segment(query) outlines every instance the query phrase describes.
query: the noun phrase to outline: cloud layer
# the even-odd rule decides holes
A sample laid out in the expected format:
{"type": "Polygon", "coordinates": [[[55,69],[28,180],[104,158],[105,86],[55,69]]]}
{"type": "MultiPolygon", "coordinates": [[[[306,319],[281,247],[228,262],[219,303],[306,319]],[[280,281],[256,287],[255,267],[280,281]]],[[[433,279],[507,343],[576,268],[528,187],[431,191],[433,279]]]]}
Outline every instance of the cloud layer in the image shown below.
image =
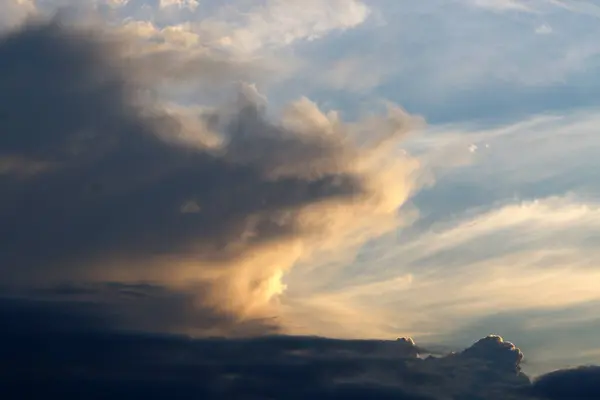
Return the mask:
{"type": "MultiPolygon", "coordinates": [[[[62,398],[89,397],[94,398],[117,397],[137,397],[189,399],[194,398],[311,398],[328,399],[347,398],[442,399],[449,394],[460,397],[479,395],[489,399],[501,399],[529,388],[529,379],[519,372],[520,351],[498,337],[485,338],[465,351],[438,358],[417,358],[423,350],[410,339],[386,340],[337,340],[309,337],[265,337],[253,339],[190,339],[185,337],[111,332],[101,328],[100,322],[89,318],[92,305],[61,303],[26,301],[5,298],[0,300],[0,315],[9,328],[0,332],[0,351],[2,355],[0,388],[9,397],[37,397],[41,394],[62,398]]],[[[143,293],[145,288],[121,287],[132,292],[143,293]]]]}
{"type": "MultiPolygon", "coordinates": [[[[600,395],[598,368],[590,367],[557,371],[531,380],[520,371],[524,355],[516,346],[495,335],[485,337],[462,351],[450,353],[424,348],[408,338],[393,340],[338,340],[313,337],[271,336],[249,339],[230,339],[216,338],[194,339],[182,336],[115,332],[105,327],[110,314],[99,314],[96,302],[71,301],[99,291],[100,287],[64,286],[51,292],[37,294],[53,297],[52,301],[3,296],[0,300],[0,319],[6,323],[0,333],[0,387],[6,399],[51,396],[61,398],[122,398],[137,397],[186,399],[205,398],[265,398],[374,399],[443,400],[450,398],[483,398],[491,400],[594,399],[600,395]]],[[[144,296],[155,297],[158,289],[145,285],[112,284],[104,287],[112,300],[117,297],[144,302],[144,296]]],[[[154,321],[167,309],[159,306],[151,308],[154,321]]],[[[134,312],[138,318],[144,313],[134,312]]]]}

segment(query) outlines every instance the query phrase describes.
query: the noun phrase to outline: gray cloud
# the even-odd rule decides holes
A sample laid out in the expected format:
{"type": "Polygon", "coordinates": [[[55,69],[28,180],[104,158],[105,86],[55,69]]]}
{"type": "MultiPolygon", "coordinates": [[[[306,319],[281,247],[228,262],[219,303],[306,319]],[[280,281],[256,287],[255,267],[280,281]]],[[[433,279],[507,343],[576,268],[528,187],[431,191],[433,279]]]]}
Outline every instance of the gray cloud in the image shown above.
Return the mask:
{"type": "Polygon", "coordinates": [[[196,307],[242,320],[259,314],[282,289],[281,276],[297,262],[317,252],[354,244],[397,227],[396,211],[413,191],[412,176],[416,165],[408,159],[388,158],[396,142],[414,127],[417,120],[398,109],[390,109],[389,116],[368,120],[362,125],[344,125],[334,114],[326,115],[306,99],[289,106],[280,123],[268,120],[264,102],[251,86],[242,87],[237,103],[199,115],[192,127],[147,94],[153,89],[139,78],[161,72],[160,62],[142,66],[123,57],[122,42],[100,29],[74,28],[55,20],[48,23],[30,23],[0,39],[0,181],[0,278],[11,285],[39,285],[69,281],[159,282],[169,286],[197,290],[196,307]],[[357,145],[352,134],[376,127],[375,140],[357,145]],[[218,144],[209,144],[206,137],[220,137],[218,144]]]}
{"type": "Polygon", "coordinates": [[[203,306],[201,301],[202,287],[195,287],[195,292],[185,292],[154,284],[109,282],[65,283],[28,289],[4,289],[0,298],[0,315],[7,323],[3,333],[45,332],[77,334],[101,330],[110,332],[121,331],[163,334],[169,333],[202,336],[221,335],[225,332],[229,336],[253,336],[279,332],[280,327],[277,319],[257,318],[240,321],[237,315],[220,312],[203,306]]]}
{"type": "MultiPolygon", "coordinates": [[[[490,399],[540,399],[530,394],[534,389],[527,377],[518,371],[519,364],[518,351],[494,337],[485,338],[463,352],[439,357],[417,358],[422,349],[409,340],[339,340],[311,337],[273,336],[249,339],[192,339],[188,337],[114,332],[98,327],[95,321],[80,315],[90,316],[91,305],[75,308],[68,302],[7,300],[3,298],[0,302],[0,315],[11,329],[0,331],[0,351],[2,355],[0,386],[4,393],[34,397],[42,395],[63,398],[78,398],[82,396],[124,398],[134,397],[169,398],[245,398],[393,399],[430,400],[479,398],[490,399]],[[57,330],[55,321],[57,316],[70,323],[57,330]],[[510,357],[513,363],[505,363],[510,357]]],[[[63,287],[45,295],[52,297],[87,296],[99,288],[63,287]]],[[[122,296],[139,299],[142,293],[148,295],[157,288],[112,285],[122,296]]]]}
{"type": "Polygon", "coordinates": [[[67,298],[100,295],[104,290],[118,292],[123,299],[139,299],[156,295],[162,289],[145,285],[110,284],[102,287],[65,286],[36,294],[47,298],[34,300],[0,298],[0,318],[8,324],[0,332],[1,375],[0,388],[7,398],[40,397],[79,398],[83,396],[95,398],[122,398],[139,397],[184,399],[203,398],[370,399],[407,399],[414,400],[473,399],[531,400],[552,399],[594,399],[598,397],[598,366],[552,372],[532,381],[519,370],[522,355],[518,349],[495,335],[483,338],[463,351],[437,357],[418,358],[417,353],[427,352],[410,340],[340,340],[311,337],[275,336],[247,339],[194,339],[180,336],[114,332],[103,327],[98,309],[94,304],[71,303],[67,298]]]}
{"type": "Polygon", "coordinates": [[[534,381],[532,392],[540,397],[550,399],[595,399],[600,397],[600,366],[583,366],[577,368],[558,370],[547,374],[540,377],[534,381]]]}

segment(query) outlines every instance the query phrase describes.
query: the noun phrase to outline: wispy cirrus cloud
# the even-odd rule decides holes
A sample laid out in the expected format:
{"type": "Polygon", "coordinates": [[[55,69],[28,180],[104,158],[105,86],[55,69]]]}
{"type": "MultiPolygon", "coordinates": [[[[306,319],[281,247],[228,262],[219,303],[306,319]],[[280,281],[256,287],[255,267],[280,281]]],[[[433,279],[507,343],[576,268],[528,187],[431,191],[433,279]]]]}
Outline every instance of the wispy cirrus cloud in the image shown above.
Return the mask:
{"type": "Polygon", "coordinates": [[[302,292],[290,284],[289,296],[295,323],[306,330],[319,329],[341,336],[368,335],[385,337],[394,331],[426,340],[462,343],[470,336],[492,331],[523,338],[522,346],[531,357],[530,371],[540,372],[551,365],[556,368],[576,364],[579,359],[591,360],[584,349],[595,349],[591,326],[597,319],[591,310],[600,299],[598,288],[600,270],[596,262],[600,225],[600,189],[592,176],[598,167],[596,154],[600,146],[596,133],[597,113],[592,111],[563,116],[542,116],[511,125],[491,129],[441,128],[415,140],[409,149],[421,159],[423,167],[432,166],[436,184],[418,194],[413,200],[421,216],[413,226],[367,244],[348,268],[311,273],[295,270],[289,280],[303,281],[302,292]],[[578,346],[569,344],[569,332],[582,338],[578,346]],[[438,147],[449,152],[429,152],[438,147]],[[567,314],[572,322],[561,323],[567,314]],[[554,330],[557,334],[545,334],[543,330],[554,330]],[[534,328],[536,320],[545,327],[534,328]],[[360,324],[363,315],[368,324],[360,324]]]}
{"type": "Polygon", "coordinates": [[[529,7],[527,1],[517,0],[472,0],[471,3],[475,6],[489,9],[497,11],[507,11],[511,10],[526,11],[530,12],[534,10],[529,7]]]}
{"type": "Polygon", "coordinates": [[[203,26],[220,26],[221,35],[216,39],[221,45],[244,52],[259,50],[266,47],[277,47],[291,44],[300,40],[313,40],[321,37],[333,31],[352,28],[363,23],[369,15],[369,7],[364,3],[357,0],[337,0],[325,2],[316,0],[293,2],[277,0],[270,0],[265,5],[251,8],[243,14],[238,15],[234,13],[220,20],[207,21],[199,26],[201,30],[203,26]]]}
{"type": "MultiPolygon", "coordinates": [[[[307,290],[300,295],[291,285],[283,304],[290,304],[290,318],[301,332],[316,332],[343,337],[387,337],[395,332],[414,337],[423,342],[463,344],[470,337],[492,331],[511,337],[522,337],[521,347],[529,354],[532,372],[574,365],[584,358],[588,362],[595,359],[585,355],[585,349],[595,349],[592,325],[597,323],[595,314],[589,311],[600,301],[597,282],[600,278],[595,247],[600,215],[598,204],[580,203],[564,198],[553,198],[518,204],[508,204],[494,210],[432,228],[427,233],[417,234],[410,238],[388,239],[363,250],[350,276],[342,272],[325,284],[315,276],[305,275],[301,279],[317,283],[313,291],[307,290]],[[560,317],[562,309],[569,309],[570,322],[562,323],[560,317]],[[568,342],[572,334],[581,338],[578,346],[568,342]],[[556,330],[556,334],[545,334],[546,330],[556,330]],[[543,326],[534,327],[537,320],[543,326]]],[[[328,276],[322,270],[318,276],[328,276]]]]}

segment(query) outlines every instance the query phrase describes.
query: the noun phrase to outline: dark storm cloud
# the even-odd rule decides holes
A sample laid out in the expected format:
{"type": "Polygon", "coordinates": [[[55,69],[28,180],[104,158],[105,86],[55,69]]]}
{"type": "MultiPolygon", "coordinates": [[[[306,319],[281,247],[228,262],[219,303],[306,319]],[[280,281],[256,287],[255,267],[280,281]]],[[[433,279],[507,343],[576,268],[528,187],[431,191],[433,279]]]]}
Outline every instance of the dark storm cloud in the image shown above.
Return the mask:
{"type": "Polygon", "coordinates": [[[4,332],[48,331],[53,332],[74,332],[95,330],[122,331],[131,331],[153,333],[183,333],[206,336],[219,335],[225,332],[230,336],[253,336],[268,333],[277,333],[279,329],[278,321],[273,319],[250,319],[240,322],[236,315],[204,307],[201,300],[202,288],[198,288],[193,292],[186,292],[152,284],[131,284],[114,282],[102,283],[68,283],[26,290],[5,290],[0,298],[0,317],[5,324],[4,332]]]}
{"type": "Polygon", "coordinates": [[[585,367],[554,372],[537,378],[533,383],[519,370],[523,356],[518,348],[496,336],[485,337],[463,351],[439,357],[418,358],[418,353],[428,353],[410,340],[344,340],[313,337],[269,336],[254,338],[227,339],[218,337],[199,339],[181,336],[117,331],[106,326],[130,328],[144,319],[144,307],[161,297],[154,305],[164,304],[154,310],[154,319],[176,325],[178,315],[166,316],[170,312],[181,313],[181,303],[169,310],[167,298],[181,295],[156,286],[111,283],[85,286],[67,285],[32,292],[27,299],[5,295],[0,301],[0,320],[4,322],[0,334],[0,392],[3,398],[125,398],[214,399],[225,398],[248,399],[402,399],[409,400],[482,399],[491,400],[598,399],[598,367],[585,367]],[[127,321],[132,315],[138,321],[127,321]]]}
{"type": "Polygon", "coordinates": [[[596,399],[600,398],[600,366],[583,366],[577,368],[554,371],[536,379],[533,384],[533,393],[547,399],[596,399]]]}
{"type": "MultiPolygon", "coordinates": [[[[24,329],[0,330],[0,387],[4,398],[29,398],[41,396],[63,398],[148,398],[193,399],[197,398],[276,399],[394,399],[417,400],[466,399],[535,399],[526,393],[531,388],[529,380],[518,371],[518,358],[512,366],[498,361],[515,352],[495,340],[484,339],[486,352],[466,350],[446,357],[421,359],[416,356],[420,348],[408,340],[339,340],[310,337],[273,336],[250,339],[191,339],[186,337],[113,332],[100,329],[89,321],[81,322],[81,329],[54,329],[51,318],[41,318],[49,324],[40,323],[34,330],[22,323],[24,329]]],[[[37,316],[62,310],[63,316],[79,312],[67,308],[64,303],[51,311],[47,303],[37,301],[37,316]]],[[[64,287],[53,291],[70,296],[86,296],[89,290],[64,287]]],[[[122,291],[148,292],[147,288],[119,287],[122,291]]],[[[26,301],[29,310],[36,310],[36,301],[26,301]]],[[[0,317],[4,318],[6,308],[0,306],[0,317]]],[[[12,300],[11,309],[16,309],[18,300],[12,300]]]]}
{"type": "MultiPolygon", "coordinates": [[[[24,180],[9,173],[2,177],[3,260],[2,265],[24,271],[43,261],[46,269],[52,264],[67,263],[77,255],[100,254],[125,251],[130,254],[184,249],[192,238],[208,242],[206,254],[219,258],[228,256],[220,247],[240,234],[246,218],[253,214],[264,214],[257,241],[264,241],[294,231],[294,224],[277,226],[268,220],[276,212],[331,198],[356,196],[362,189],[357,178],[343,174],[327,176],[312,181],[294,177],[277,181],[268,180],[262,170],[251,164],[240,165],[204,150],[193,150],[164,143],[157,137],[169,129],[177,129],[177,122],[164,115],[147,116],[130,101],[135,94],[116,68],[109,66],[91,33],[72,31],[52,24],[29,27],[6,38],[0,45],[0,116],[3,134],[0,138],[0,154],[4,159],[19,157],[24,166],[27,162],[49,165],[47,172],[24,180]],[[197,200],[203,211],[193,215],[180,215],[179,206],[190,197],[197,200]]],[[[234,123],[237,129],[264,129],[268,127],[252,104],[248,104],[234,123]]],[[[264,156],[277,156],[277,145],[265,137],[264,144],[273,146],[264,156]]]]}
{"type": "MultiPolygon", "coordinates": [[[[201,398],[278,399],[369,399],[382,398],[416,400],[458,398],[506,399],[529,386],[529,380],[518,372],[518,363],[511,366],[494,362],[499,354],[510,350],[503,346],[496,346],[495,356],[491,340],[485,358],[477,351],[477,356],[460,353],[440,358],[418,359],[417,354],[421,349],[408,340],[340,340],[311,337],[273,336],[250,339],[224,339],[220,338],[192,339],[188,337],[116,332],[100,328],[89,316],[93,314],[91,303],[87,305],[86,319],[81,319],[82,303],[73,308],[67,300],[57,301],[59,296],[88,296],[92,288],[61,287],[52,290],[54,301],[4,299],[0,301],[0,319],[11,322],[12,329],[0,329],[0,390],[5,398],[35,398],[40,396],[63,398],[164,398],[187,399],[201,398]],[[57,327],[55,319],[57,315],[70,322],[57,327]]],[[[157,288],[114,286],[114,290],[123,292],[123,296],[139,299],[140,295],[157,288]]]]}
{"type": "MultiPolygon", "coordinates": [[[[357,145],[351,139],[353,128],[324,113],[306,99],[290,106],[281,124],[266,118],[266,104],[252,86],[242,86],[237,103],[201,114],[191,126],[182,116],[166,109],[156,98],[150,77],[157,77],[166,71],[160,62],[139,62],[121,37],[104,30],[68,26],[58,20],[31,23],[0,38],[0,268],[0,278],[10,285],[27,286],[74,281],[156,282],[196,289],[198,309],[244,318],[254,315],[282,290],[281,277],[296,261],[328,243],[342,244],[348,236],[354,241],[394,229],[397,209],[411,193],[410,164],[388,168],[375,155],[389,150],[389,140],[400,140],[414,125],[414,119],[400,110],[390,110],[389,116],[367,122],[379,144],[357,145]]],[[[210,79],[214,69],[203,70],[198,63],[196,73],[210,79]]],[[[179,76],[184,83],[189,75],[179,76]]]]}

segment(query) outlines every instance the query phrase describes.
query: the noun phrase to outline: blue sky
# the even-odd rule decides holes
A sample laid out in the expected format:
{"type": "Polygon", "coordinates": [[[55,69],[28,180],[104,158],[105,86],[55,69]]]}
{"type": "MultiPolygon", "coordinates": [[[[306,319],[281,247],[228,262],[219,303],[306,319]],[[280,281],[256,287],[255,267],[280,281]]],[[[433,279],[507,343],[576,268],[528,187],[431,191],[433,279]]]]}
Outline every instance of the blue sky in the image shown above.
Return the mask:
{"type": "Polygon", "coordinates": [[[495,332],[519,344],[528,358],[527,368],[534,373],[568,365],[600,361],[599,317],[595,311],[600,301],[600,252],[600,186],[598,182],[600,139],[597,131],[600,124],[600,41],[600,1],[556,0],[238,0],[128,0],[4,0],[0,6],[0,29],[10,29],[29,16],[53,12],[64,7],[78,17],[93,15],[183,57],[194,53],[219,58],[229,69],[192,87],[160,86],[169,102],[183,108],[206,107],[225,100],[236,81],[255,84],[275,114],[289,102],[305,96],[325,111],[334,110],[350,121],[382,110],[388,101],[424,118],[428,126],[415,132],[396,150],[398,158],[407,152],[419,165],[411,196],[398,211],[403,223],[397,230],[372,237],[351,255],[307,262],[287,272],[282,278],[286,286],[277,299],[294,332],[337,336],[384,337],[410,335],[423,342],[462,346],[483,335],[495,332]]]}

